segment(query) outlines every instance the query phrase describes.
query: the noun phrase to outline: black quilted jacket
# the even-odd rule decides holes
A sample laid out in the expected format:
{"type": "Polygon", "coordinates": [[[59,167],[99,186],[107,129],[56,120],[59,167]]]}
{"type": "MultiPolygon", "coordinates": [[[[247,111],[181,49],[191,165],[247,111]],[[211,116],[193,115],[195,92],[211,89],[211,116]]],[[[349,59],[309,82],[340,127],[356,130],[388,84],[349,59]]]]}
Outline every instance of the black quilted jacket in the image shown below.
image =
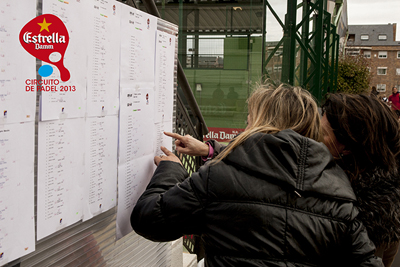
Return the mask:
{"type": "Polygon", "coordinates": [[[131,224],[137,233],[154,241],[170,241],[178,238],[185,234],[202,234],[206,255],[205,262],[206,266],[267,266],[280,267],[333,266],[337,267],[352,266],[383,266],[380,259],[374,256],[374,246],[368,238],[365,228],[355,218],[358,212],[353,203],[357,200],[345,173],[335,163],[327,148],[322,144],[302,136],[290,130],[284,130],[277,134],[255,134],[232,152],[220,163],[203,166],[189,178],[187,172],[177,163],[165,161],[161,162],[146,190],[138,201],[131,215],[131,224]]]}

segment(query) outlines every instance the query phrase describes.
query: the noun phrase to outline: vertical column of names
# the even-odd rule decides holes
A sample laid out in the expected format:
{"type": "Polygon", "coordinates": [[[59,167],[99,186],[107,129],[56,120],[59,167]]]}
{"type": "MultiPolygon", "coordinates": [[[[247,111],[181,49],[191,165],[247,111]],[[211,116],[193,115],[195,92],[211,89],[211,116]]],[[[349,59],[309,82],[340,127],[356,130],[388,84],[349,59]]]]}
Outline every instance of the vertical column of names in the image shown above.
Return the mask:
{"type": "Polygon", "coordinates": [[[34,150],[34,122],[28,122],[26,123],[7,124],[0,127],[0,255],[0,265],[1,265],[34,251],[35,247],[34,232],[34,150]]]}
{"type": "Polygon", "coordinates": [[[120,15],[119,6],[115,0],[94,0],[91,11],[90,40],[88,43],[88,91],[87,112],[89,117],[96,116],[113,115],[118,114],[119,102],[119,63],[120,51],[119,47],[120,31],[120,15]]]}
{"type": "Polygon", "coordinates": [[[92,117],[86,119],[86,143],[85,173],[83,205],[83,220],[87,220],[100,213],[108,210],[116,205],[117,175],[117,155],[118,133],[118,115],[111,115],[103,117],[92,117]]]}
{"type": "Polygon", "coordinates": [[[85,129],[85,119],[81,118],[39,122],[38,143],[38,195],[37,234],[38,240],[51,234],[80,220],[82,216],[82,183],[84,176],[84,147],[85,140],[82,136],[82,132],[78,129],[85,129]]]}

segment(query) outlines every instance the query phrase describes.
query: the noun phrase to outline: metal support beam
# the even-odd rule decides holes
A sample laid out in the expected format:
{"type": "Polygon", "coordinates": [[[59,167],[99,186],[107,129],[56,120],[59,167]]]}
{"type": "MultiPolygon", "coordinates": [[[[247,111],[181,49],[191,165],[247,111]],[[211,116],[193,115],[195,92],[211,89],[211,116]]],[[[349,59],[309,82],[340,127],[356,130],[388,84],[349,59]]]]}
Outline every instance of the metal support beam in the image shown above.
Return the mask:
{"type": "MultiPolygon", "coordinates": [[[[309,32],[309,15],[310,8],[307,0],[303,0],[303,4],[302,8],[303,20],[302,18],[303,23],[301,27],[302,28],[301,43],[306,44],[308,44],[309,40],[308,38],[309,32]]],[[[308,68],[308,59],[307,55],[308,51],[306,49],[302,49],[301,51],[300,62],[300,77],[299,82],[301,87],[306,88],[306,86],[305,82],[307,78],[308,68]]]]}
{"type": "Polygon", "coordinates": [[[268,0],[266,0],[266,5],[282,27],[284,34],[283,38],[278,42],[276,46],[266,59],[263,64],[263,72],[266,73],[266,67],[270,62],[274,62],[274,54],[283,43],[283,48],[282,71],[281,82],[288,83],[292,85],[298,84],[304,88],[308,89],[319,102],[323,95],[329,91],[335,91],[337,85],[338,37],[336,33],[337,28],[331,24],[331,14],[326,11],[327,5],[327,0],[304,0],[298,5],[296,0],[287,0],[287,12],[284,19],[285,24],[278,18],[276,13],[268,0]],[[297,9],[302,9],[302,16],[300,22],[296,25],[296,19],[297,9]],[[297,53],[300,53],[300,58],[296,59],[297,53]]]}
{"type": "Polygon", "coordinates": [[[296,33],[296,14],[297,0],[288,0],[287,11],[285,18],[285,24],[286,26],[284,30],[283,56],[282,67],[282,72],[281,81],[285,83],[292,84],[293,86],[294,80],[294,74],[295,64],[296,56],[295,58],[296,41],[295,37],[296,33]]]}
{"type": "Polygon", "coordinates": [[[324,12],[326,5],[326,0],[317,0],[315,4],[316,4],[316,12],[317,10],[315,30],[316,32],[315,37],[314,50],[316,55],[317,55],[315,67],[315,72],[313,82],[312,94],[319,100],[322,98],[321,86],[322,84],[322,74],[323,68],[322,70],[323,58],[323,44],[324,40],[323,31],[324,12]]]}

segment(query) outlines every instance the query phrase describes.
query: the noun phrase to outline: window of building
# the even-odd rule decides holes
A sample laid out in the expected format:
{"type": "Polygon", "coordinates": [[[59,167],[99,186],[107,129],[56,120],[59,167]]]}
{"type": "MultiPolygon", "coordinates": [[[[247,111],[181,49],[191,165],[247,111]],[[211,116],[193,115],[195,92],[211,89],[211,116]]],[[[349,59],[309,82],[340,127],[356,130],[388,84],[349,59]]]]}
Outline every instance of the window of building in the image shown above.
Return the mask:
{"type": "Polygon", "coordinates": [[[379,51],[378,53],[378,57],[381,58],[387,58],[387,51],[379,51]]]}
{"type": "Polygon", "coordinates": [[[351,48],[347,49],[346,50],[346,54],[350,56],[355,56],[360,55],[360,49],[356,49],[351,48]]]}
{"type": "Polygon", "coordinates": [[[397,68],[396,71],[396,75],[400,75],[400,68],[397,68]]]}
{"type": "Polygon", "coordinates": [[[365,58],[371,58],[371,51],[364,51],[363,54],[365,58]]]}
{"type": "Polygon", "coordinates": [[[387,73],[387,67],[378,67],[377,70],[377,75],[386,75],[387,73]]]}
{"type": "Polygon", "coordinates": [[[386,84],[377,84],[377,91],[380,92],[386,92],[386,84]]]}
{"type": "Polygon", "coordinates": [[[361,34],[361,38],[360,36],[361,40],[366,41],[364,40],[369,40],[369,35],[367,34],[361,34]]]}
{"type": "Polygon", "coordinates": [[[371,67],[367,67],[368,71],[371,72],[371,67]]]}
{"type": "Polygon", "coordinates": [[[348,42],[354,42],[355,40],[355,34],[349,34],[348,38],[348,42]]]}
{"type": "Polygon", "coordinates": [[[387,35],[385,34],[379,34],[378,36],[378,40],[387,40],[387,35]]]}
{"type": "Polygon", "coordinates": [[[400,58],[400,51],[397,51],[397,58],[400,58]]]}

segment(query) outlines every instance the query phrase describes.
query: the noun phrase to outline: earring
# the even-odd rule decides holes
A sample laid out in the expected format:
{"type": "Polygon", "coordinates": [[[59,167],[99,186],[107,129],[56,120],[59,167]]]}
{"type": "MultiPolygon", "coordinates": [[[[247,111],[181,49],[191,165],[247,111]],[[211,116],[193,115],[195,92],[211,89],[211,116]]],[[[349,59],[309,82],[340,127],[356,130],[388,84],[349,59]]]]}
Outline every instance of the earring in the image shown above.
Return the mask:
{"type": "Polygon", "coordinates": [[[341,158],[345,156],[343,155],[345,154],[341,153],[339,155],[341,158]]]}

